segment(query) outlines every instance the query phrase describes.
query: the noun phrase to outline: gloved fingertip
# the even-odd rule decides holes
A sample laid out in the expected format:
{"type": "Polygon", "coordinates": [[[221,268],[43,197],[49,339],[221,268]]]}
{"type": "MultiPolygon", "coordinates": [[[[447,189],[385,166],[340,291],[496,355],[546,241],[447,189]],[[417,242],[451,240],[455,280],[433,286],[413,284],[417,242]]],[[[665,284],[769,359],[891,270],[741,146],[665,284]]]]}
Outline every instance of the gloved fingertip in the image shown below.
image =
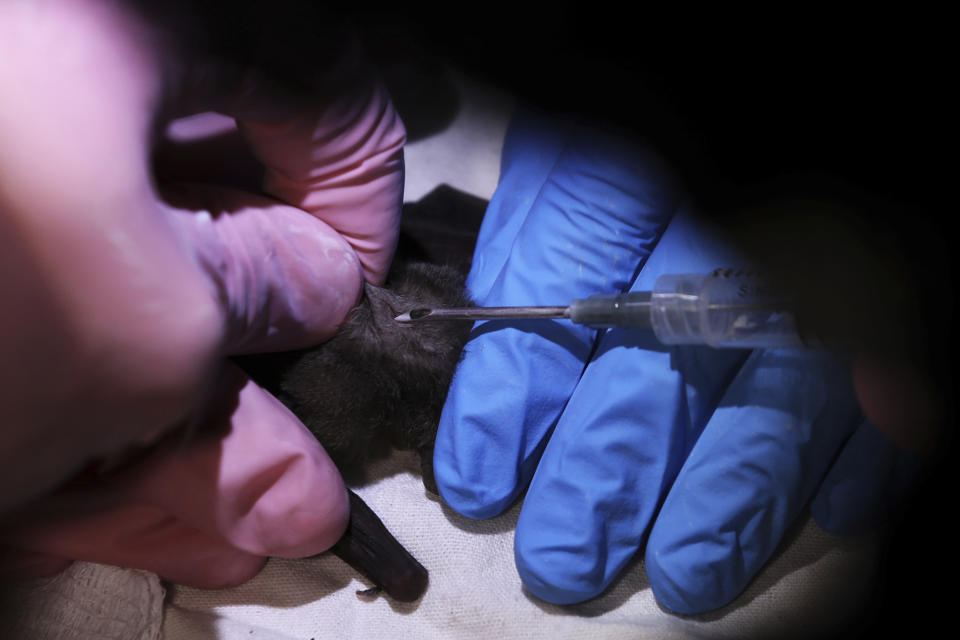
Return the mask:
{"type": "MultiPolygon", "coordinates": [[[[259,488],[251,483],[250,492],[261,491],[246,517],[238,521],[232,533],[245,549],[258,554],[289,558],[307,557],[326,551],[340,539],[348,527],[350,516],[350,504],[348,493],[338,470],[328,458],[315,452],[307,452],[280,463],[285,465],[282,476],[276,477],[269,486],[259,488]]],[[[265,469],[264,476],[277,471],[265,469]]]]}
{"type": "Polygon", "coordinates": [[[328,550],[343,536],[349,524],[350,516],[350,506],[348,494],[335,467],[331,465],[319,474],[327,476],[322,483],[323,491],[314,493],[314,499],[309,501],[309,508],[293,505],[288,506],[290,513],[285,518],[293,535],[271,555],[297,558],[315,554],[320,550],[328,550]]]}
{"type": "Polygon", "coordinates": [[[293,558],[307,557],[326,551],[341,537],[348,525],[350,509],[347,489],[338,469],[312,433],[278,400],[248,378],[243,379],[227,432],[219,438],[198,439],[185,447],[171,447],[157,453],[141,491],[144,500],[160,507],[189,525],[251,555],[293,558]],[[190,480],[205,490],[191,491],[190,480]]]}
{"type": "Polygon", "coordinates": [[[528,591],[541,600],[556,605],[572,605],[587,601],[600,594],[603,589],[591,589],[585,592],[577,588],[570,589],[548,582],[533,571],[522,570],[518,568],[522,582],[528,591]]]}
{"type": "Polygon", "coordinates": [[[497,516],[507,509],[517,496],[515,490],[507,490],[507,487],[495,487],[483,486],[479,483],[466,481],[457,474],[451,472],[448,466],[438,462],[435,457],[434,468],[434,474],[440,495],[446,504],[463,516],[474,519],[485,519],[497,516]]]}
{"type": "Polygon", "coordinates": [[[478,400],[488,397],[487,381],[481,378],[465,375],[485,365],[476,359],[463,362],[452,383],[440,421],[433,453],[433,471],[439,494],[448,505],[460,514],[473,519],[485,519],[499,515],[514,502],[532,473],[538,454],[530,455],[525,463],[523,452],[518,451],[524,441],[514,436],[522,433],[520,425],[509,424],[500,407],[478,400]],[[463,381],[468,378],[478,384],[468,386],[463,381]]]}
{"type": "Polygon", "coordinates": [[[696,562],[687,561],[688,557],[700,557],[700,553],[692,549],[679,553],[671,551],[655,544],[648,544],[645,556],[645,569],[653,593],[659,603],[677,614],[686,615],[695,615],[716,609],[725,605],[735,597],[736,593],[730,594],[722,587],[723,579],[713,571],[712,567],[696,562]]]}
{"type": "Polygon", "coordinates": [[[547,550],[538,544],[536,551],[529,549],[519,534],[515,541],[515,562],[518,573],[525,587],[538,598],[552,604],[567,605],[583,602],[599,595],[607,586],[604,577],[604,572],[596,570],[595,563],[588,562],[588,566],[584,566],[584,558],[582,554],[559,548],[547,550]]]}

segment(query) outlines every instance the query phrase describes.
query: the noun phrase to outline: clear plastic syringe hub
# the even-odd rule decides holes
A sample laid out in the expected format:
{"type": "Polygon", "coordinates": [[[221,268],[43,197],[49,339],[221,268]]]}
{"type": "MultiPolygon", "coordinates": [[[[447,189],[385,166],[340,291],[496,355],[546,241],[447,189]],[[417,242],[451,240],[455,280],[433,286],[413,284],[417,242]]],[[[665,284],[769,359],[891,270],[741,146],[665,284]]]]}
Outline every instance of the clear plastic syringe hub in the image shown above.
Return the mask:
{"type": "Polygon", "coordinates": [[[718,270],[711,274],[672,274],[661,276],[655,283],[650,300],[651,323],[658,340],[665,344],[705,344],[716,347],[767,348],[804,346],[798,334],[794,316],[790,311],[788,301],[770,288],[764,280],[748,273],[729,270],[718,270]]]}

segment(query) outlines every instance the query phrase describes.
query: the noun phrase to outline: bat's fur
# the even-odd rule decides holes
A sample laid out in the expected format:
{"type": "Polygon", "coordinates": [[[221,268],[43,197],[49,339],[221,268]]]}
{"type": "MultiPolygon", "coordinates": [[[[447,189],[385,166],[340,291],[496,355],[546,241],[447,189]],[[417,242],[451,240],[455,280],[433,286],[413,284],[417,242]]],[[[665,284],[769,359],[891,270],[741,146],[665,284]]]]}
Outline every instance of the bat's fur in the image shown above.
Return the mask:
{"type": "MultiPolygon", "coordinates": [[[[395,448],[420,452],[424,485],[435,493],[432,465],[433,445],[445,396],[470,330],[470,322],[440,322],[396,323],[394,317],[415,308],[445,306],[469,306],[462,272],[450,267],[423,263],[395,264],[385,288],[366,285],[361,302],[354,308],[333,338],[317,347],[294,352],[248,356],[237,359],[250,376],[285,403],[316,436],[346,478],[362,472],[365,463],[395,448]]],[[[360,498],[351,492],[351,517],[348,529],[332,551],[374,582],[376,590],[382,589],[399,601],[411,601],[419,598],[427,587],[427,572],[395,539],[360,498]]]]}
{"type": "Polygon", "coordinates": [[[240,362],[251,376],[288,406],[317,437],[343,474],[350,476],[361,470],[365,463],[389,452],[391,448],[421,451],[427,488],[433,488],[432,472],[427,473],[440,414],[453,373],[470,330],[470,322],[437,322],[399,323],[393,318],[414,308],[442,306],[469,306],[462,273],[452,267],[420,263],[396,265],[385,287],[366,285],[361,303],[354,308],[333,338],[317,347],[294,352],[243,357],[240,362]]]}

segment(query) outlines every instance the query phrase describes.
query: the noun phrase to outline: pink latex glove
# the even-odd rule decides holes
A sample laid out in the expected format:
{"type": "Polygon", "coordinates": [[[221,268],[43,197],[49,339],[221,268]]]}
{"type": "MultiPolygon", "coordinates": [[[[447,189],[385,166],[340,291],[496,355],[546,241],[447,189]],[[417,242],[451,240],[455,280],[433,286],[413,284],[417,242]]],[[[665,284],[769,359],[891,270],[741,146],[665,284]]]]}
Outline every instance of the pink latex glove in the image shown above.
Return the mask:
{"type": "Polygon", "coordinates": [[[338,92],[313,100],[274,99],[264,83],[212,84],[205,95],[189,77],[194,64],[169,34],[121,3],[108,0],[53,0],[41,3],[14,0],[0,4],[0,345],[0,539],[5,569],[31,576],[52,573],[75,558],[146,569],[178,583],[210,587],[237,584],[257,573],[267,556],[303,557],[326,550],[343,533],[349,509],[340,475],[316,440],[289,411],[231,364],[229,355],[306,346],[328,338],[359,298],[363,280],[382,282],[395,248],[402,195],[404,129],[383,90],[345,63],[339,67],[338,92]],[[157,186],[149,160],[156,137],[186,95],[192,97],[191,110],[215,109],[236,117],[255,156],[268,170],[263,195],[206,183],[157,186]]]}

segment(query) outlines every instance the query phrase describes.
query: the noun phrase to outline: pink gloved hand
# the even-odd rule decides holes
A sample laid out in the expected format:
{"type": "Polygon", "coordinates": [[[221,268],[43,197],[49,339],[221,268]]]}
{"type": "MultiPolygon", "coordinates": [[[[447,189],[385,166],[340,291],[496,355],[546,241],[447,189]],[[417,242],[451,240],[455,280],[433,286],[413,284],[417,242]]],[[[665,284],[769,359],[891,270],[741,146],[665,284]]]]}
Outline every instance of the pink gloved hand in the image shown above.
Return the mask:
{"type": "Polygon", "coordinates": [[[267,556],[301,557],[325,550],[342,534],[348,513],[345,488],[334,466],[310,433],[285,408],[229,362],[231,354],[305,346],[328,338],[358,299],[363,279],[380,283],[393,256],[402,196],[404,130],[384,91],[346,62],[320,84],[338,90],[312,99],[277,98],[263,84],[229,78],[197,91],[195,62],[171,34],[124,4],[109,0],[57,0],[43,3],[13,2],[0,5],[0,401],[0,538],[5,566],[27,576],[49,573],[79,559],[143,568],[180,583],[202,586],[234,585],[256,574],[267,556]],[[193,110],[215,109],[236,117],[254,155],[268,171],[262,194],[201,182],[158,185],[150,163],[156,135],[180,108],[187,94],[193,110]]]}

